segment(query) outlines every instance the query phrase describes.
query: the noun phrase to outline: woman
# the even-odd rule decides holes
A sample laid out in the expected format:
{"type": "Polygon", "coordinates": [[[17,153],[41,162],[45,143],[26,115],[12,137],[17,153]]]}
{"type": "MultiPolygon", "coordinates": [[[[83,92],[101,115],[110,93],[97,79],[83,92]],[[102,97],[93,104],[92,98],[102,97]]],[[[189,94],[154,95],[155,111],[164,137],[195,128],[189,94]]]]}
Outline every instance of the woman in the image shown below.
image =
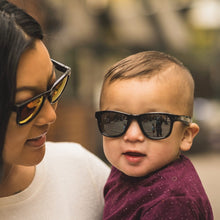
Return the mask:
{"type": "Polygon", "coordinates": [[[78,144],[72,143],[58,143],[46,142],[46,137],[49,127],[56,119],[56,111],[57,102],[66,86],[70,73],[70,68],[50,58],[48,51],[43,42],[43,35],[40,25],[31,17],[22,10],[4,0],[0,0],[0,7],[0,127],[0,174],[1,178],[0,183],[0,219],[54,219],[101,219],[103,206],[103,201],[102,194],[103,186],[109,173],[108,167],[101,161],[78,144]],[[56,72],[57,70],[63,74],[59,77],[56,72]]]}

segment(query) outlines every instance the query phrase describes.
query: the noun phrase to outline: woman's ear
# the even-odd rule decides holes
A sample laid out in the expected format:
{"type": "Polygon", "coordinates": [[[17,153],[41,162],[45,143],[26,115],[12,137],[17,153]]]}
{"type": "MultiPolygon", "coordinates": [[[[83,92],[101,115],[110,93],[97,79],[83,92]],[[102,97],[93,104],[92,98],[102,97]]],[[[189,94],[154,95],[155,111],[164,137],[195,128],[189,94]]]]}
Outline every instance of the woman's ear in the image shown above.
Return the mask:
{"type": "Polygon", "coordinates": [[[191,146],[192,146],[193,140],[198,133],[199,131],[199,127],[196,123],[192,123],[187,127],[185,128],[183,136],[181,143],[180,148],[182,151],[186,151],[190,150],[191,146]]]}

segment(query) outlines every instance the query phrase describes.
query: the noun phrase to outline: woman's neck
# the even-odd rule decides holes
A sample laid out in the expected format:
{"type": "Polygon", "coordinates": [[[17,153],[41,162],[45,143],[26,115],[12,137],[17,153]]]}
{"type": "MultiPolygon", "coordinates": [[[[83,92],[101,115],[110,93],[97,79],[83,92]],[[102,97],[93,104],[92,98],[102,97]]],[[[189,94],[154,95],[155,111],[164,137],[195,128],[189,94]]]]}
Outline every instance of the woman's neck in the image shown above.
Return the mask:
{"type": "Polygon", "coordinates": [[[4,169],[4,175],[2,180],[0,184],[0,197],[4,197],[8,196],[13,195],[22,191],[28,187],[31,183],[34,177],[35,173],[35,166],[11,166],[4,169]]]}

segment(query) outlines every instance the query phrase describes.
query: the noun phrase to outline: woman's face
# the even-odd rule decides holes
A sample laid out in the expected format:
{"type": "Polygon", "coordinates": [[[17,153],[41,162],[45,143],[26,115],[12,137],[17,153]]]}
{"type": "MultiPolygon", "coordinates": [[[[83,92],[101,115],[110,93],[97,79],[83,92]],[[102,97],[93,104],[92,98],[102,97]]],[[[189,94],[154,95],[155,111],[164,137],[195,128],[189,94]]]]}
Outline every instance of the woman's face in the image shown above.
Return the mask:
{"type": "MultiPolygon", "coordinates": [[[[5,165],[21,165],[30,166],[38,164],[44,158],[46,135],[50,125],[56,120],[56,114],[55,112],[56,106],[50,104],[48,100],[46,100],[39,114],[30,122],[21,126],[16,123],[16,119],[17,113],[12,111],[9,121],[6,133],[5,143],[3,151],[3,158],[5,165]]],[[[17,81],[15,103],[21,103],[47,90],[55,81],[55,75],[51,61],[47,50],[42,41],[36,41],[35,47],[25,52],[20,59],[17,71],[17,81]]]]}

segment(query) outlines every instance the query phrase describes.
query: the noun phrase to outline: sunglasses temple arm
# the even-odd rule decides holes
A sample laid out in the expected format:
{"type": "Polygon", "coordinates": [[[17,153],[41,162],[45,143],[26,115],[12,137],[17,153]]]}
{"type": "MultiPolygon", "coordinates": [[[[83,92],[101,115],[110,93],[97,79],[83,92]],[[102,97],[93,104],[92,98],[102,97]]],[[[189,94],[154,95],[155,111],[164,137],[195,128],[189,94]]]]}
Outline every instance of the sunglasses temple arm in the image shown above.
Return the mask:
{"type": "Polygon", "coordinates": [[[191,122],[192,124],[192,119],[189,117],[184,116],[180,116],[179,119],[179,121],[183,122],[184,124],[188,126],[191,122]]]}
{"type": "Polygon", "coordinates": [[[56,67],[59,71],[64,72],[68,71],[68,73],[71,69],[71,68],[53,59],[51,59],[51,60],[55,66],[55,69],[56,67]]]}

